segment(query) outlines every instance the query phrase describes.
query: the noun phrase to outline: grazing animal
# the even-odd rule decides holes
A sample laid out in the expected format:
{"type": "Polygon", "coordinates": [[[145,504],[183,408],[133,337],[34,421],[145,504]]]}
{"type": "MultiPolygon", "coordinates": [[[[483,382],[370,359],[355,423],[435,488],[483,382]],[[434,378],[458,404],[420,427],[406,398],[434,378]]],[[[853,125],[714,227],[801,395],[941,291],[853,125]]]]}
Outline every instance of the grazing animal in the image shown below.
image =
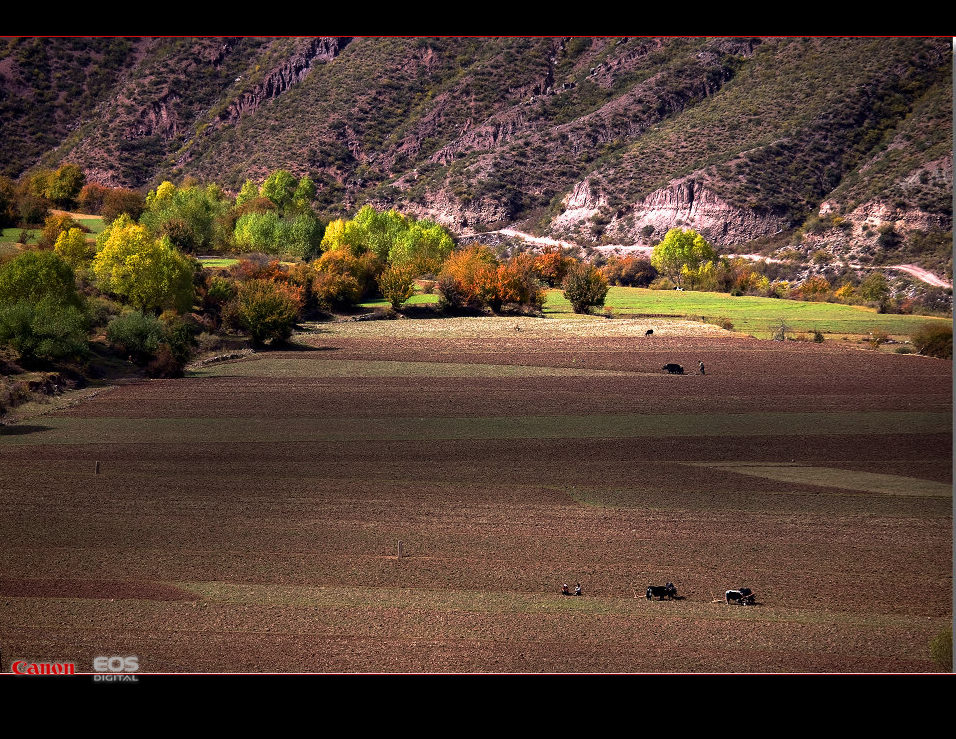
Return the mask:
{"type": "Polygon", "coordinates": [[[645,336],[649,336],[653,335],[654,332],[653,329],[649,329],[645,332],[645,336]]]}
{"type": "Polygon", "coordinates": [[[646,599],[651,600],[655,597],[662,601],[666,596],[669,600],[674,598],[677,596],[677,592],[676,588],[671,582],[663,586],[649,586],[646,591],[646,599]]]}
{"type": "Polygon", "coordinates": [[[727,604],[744,605],[755,605],[755,595],[751,588],[740,588],[726,591],[725,596],[725,600],[727,604]]]}
{"type": "Polygon", "coordinates": [[[663,371],[669,374],[675,374],[684,375],[684,369],[682,365],[675,363],[666,363],[662,368],[663,371]]]}

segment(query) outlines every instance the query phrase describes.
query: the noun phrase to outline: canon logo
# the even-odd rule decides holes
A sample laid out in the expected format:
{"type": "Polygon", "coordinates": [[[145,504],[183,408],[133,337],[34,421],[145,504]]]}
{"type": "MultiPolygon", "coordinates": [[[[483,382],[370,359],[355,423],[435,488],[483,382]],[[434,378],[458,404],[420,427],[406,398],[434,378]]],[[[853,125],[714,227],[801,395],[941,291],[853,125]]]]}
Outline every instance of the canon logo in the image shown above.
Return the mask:
{"type": "Polygon", "coordinates": [[[71,675],[75,674],[75,663],[69,662],[47,662],[33,663],[21,660],[11,663],[11,670],[14,674],[23,675],[71,675]]]}

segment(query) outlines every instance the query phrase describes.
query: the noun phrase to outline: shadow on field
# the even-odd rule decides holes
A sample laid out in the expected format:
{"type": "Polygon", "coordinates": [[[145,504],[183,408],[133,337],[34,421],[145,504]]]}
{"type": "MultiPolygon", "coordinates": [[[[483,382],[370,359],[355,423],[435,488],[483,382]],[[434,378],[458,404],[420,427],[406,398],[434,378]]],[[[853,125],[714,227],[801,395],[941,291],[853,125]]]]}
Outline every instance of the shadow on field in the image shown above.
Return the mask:
{"type": "Polygon", "coordinates": [[[298,352],[337,351],[341,348],[330,346],[318,346],[294,342],[283,342],[281,343],[273,343],[258,350],[259,353],[280,352],[298,352]]]}
{"type": "Polygon", "coordinates": [[[52,427],[33,425],[6,425],[0,424],[0,436],[6,436],[23,435],[52,430],[52,427]]]}

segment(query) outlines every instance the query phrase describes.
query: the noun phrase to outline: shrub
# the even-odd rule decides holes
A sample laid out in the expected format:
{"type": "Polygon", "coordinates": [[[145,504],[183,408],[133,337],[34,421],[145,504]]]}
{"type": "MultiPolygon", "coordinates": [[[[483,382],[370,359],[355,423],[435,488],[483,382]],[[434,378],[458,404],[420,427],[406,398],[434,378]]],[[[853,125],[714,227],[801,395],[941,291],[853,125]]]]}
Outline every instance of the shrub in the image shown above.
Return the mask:
{"type": "Polygon", "coordinates": [[[953,641],[952,628],[941,631],[931,642],[929,646],[931,658],[938,665],[947,672],[952,672],[953,664],[953,641]]]}
{"type": "Polygon", "coordinates": [[[374,254],[366,253],[357,258],[345,250],[335,250],[326,253],[314,264],[315,274],[312,283],[312,289],[317,305],[325,310],[354,306],[367,294],[372,291],[383,266],[374,254]]]}
{"type": "Polygon", "coordinates": [[[915,331],[911,336],[912,343],[920,355],[930,356],[945,359],[952,359],[953,353],[953,336],[952,325],[944,324],[940,322],[926,323],[915,331]]]}
{"type": "Polygon", "coordinates": [[[723,317],[718,317],[707,320],[706,322],[710,324],[715,325],[723,329],[729,331],[733,331],[734,325],[730,319],[723,317]]]}
{"type": "Polygon", "coordinates": [[[648,259],[633,256],[625,257],[617,257],[611,256],[602,270],[609,283],[615,285],[637,287],[648,287],[658,276],[658,272],[648,259]]]}
{"type": "Polygon", "coordinates": [[[157,317],[145,314],[139,311],[131,311],[112,320],[107,327],[106,337],[109,342],[133,358],[136,362],[141,363],[153,357],[166,336],[163,324],[157,317]]]}
{"type": "Polygon", "coordinates": [[[804,280],[796,290],[798,298],[809,301],[824,301],[831,292],[831,285],[827,279],[819,275],[813,275],[804,280]]]}
{"type": "Polygon", "coordinates": [[[290,336],[298,318],[301,307],[301,292],[293,287],[268,280],[249,280],[239,286],[236,299],[236,313],[241,325],[251,333],[253,343],[260,345],[268,341],[282,341],[290,336]]]}
{"type": "Polygon", "coordinates": [[[439,285],[447,305],[455,307],[466,306],[472,308],[491,306],[496,309],[500,307],[501,301],[498,286],[498,261],[493,252],[486,246],[476,244],[451,254],[445,263],[441,277],[451,277],[456,284],[453,288],[447,280],[440,279],[439,285]],[[458,306],[454,305],[449,295],[454,296],[453,300],[460,301],[458,306]],[[449,288],[449,294],[445,293],[445,287],[449,288]]]}
{"type": "Polygon", "coordinates": [[[165,343],[161,343],[157,349],[155,356],[148,364],[146,370],[146,374],[151,377],[158,378],[166,378],[181,377],[184,373],[184,362],[179,359],[171,346],[165,343]]]}
{"type": "Polygon", "coordinates": [[[94,327],[100,327],[105,326],[116,317],[121,315],[123,307],[120,303],[110,300],[107,298],[97,296],[89,299],[87,304],[91,325],[94,327]]]}
{"type": "Polygon", "coordinates": [[[867,341],[875,349],[889,341],[889,335],[884,331],[880,330],[876,330],[871,332],[867,341]]]}
{"type": "Polygon", "coordinates": [[[412,297],[415,291],[414,274],[414,268],[410,266],[404,267],[392,265],[380,274],[378,282],[383,295],[389,302],[394,310],[398,310],[402,304],[412,297]]]}
{"type": "Polygon", "coordinates": [[[437,284],[437,288],[440,294],[439,303],[439,307],[443,310],[459,310],[465,306],[465,294],[458,282],[453,276],[446,274],[439,277],[437,284]]]}
{"type": "Polygon", "coordinates": [[[575,313],[588,313],[592,307],[598,307],[603,306],[609,288],[606,280],[599,270],[592,265],[584,263],[580,263],[570,268],[562,284],[564,297],[569,300],[575,313]]]}
{"type": "Polygon", "coordinates": [[[198,331],[198,323],[192,317],[188,318],[179,315],[172,311],[166,311],[160,316],[160,320],[163,325],[163,340],[159,348],[167,347],[173,359],[181,366],[185,366],[191,356],[194,348],[197,344],[195,336],[198,331]]]}
{"type": "Polygon", "coordinates": [[[666,276],[660,276],[649,285],[649,289],[658,290],[673,290],[676,288],[676,284],[666,276]]]}
{"type": "Polygon", "coordinates": [[[208,305],[221,306],[225,304],[234,298],[237,290],[236,283],[229,279],[218,275],[214,275],[208,279],[205,301],[208,305]]]}
{"type": "Polygon", "coordinates": [[[78,229],[82,232],[83,230],[80,224],[67,214],[59,213],[55,213],[50,215],[46,218],[44,227],[37,242],[42,246],[47,247],[53,247],[61,233],[66,232],[72,229],[78,229]]]}
{"type": "Polygon", "coordinates": [[[570,266],[576,262],[574,258],[564,254],[555,247],[549,247],[535,257],[535,268],[541,280],[551,287],[556,287],[561,285],[570,266]]]}
{"type": "Polygon", "coordinates": [[[60,359],[83,356],[88,349],[86,344],[88,320],[86,314],[78,307],[48,297],[36,302],[22,300],[0,306],[0,346],[7,345],[16,350],[22,359],[60,359]]]}
{"type": "Polygon", "coordinates": [[[778,323],[770,326],[771,336],[774,341],[785,341],[790,333],[792,332],[792,328],[785,320],[781,318],[778,323]]]}
{"type": "Polygon", "coordinates": [[[536,263],[535,258],[529,255],[518,254],[505,264],[499,266],[497,272],[498,281],[497,298],[503,304],[515,304],[539,310],[544,306],[545,294],[537,278],[536,263]]]}
{"type": "Polygon", "coordinates": [[[145,197],[137,191],[122,188],[110,188],[104,195],[100,212],[105,224],[110,224],[125,213],[131,220],[136,221],[140,218],[146,207],[145,197]]]}
{"type": "Polygon", "coordinates": [[[229,267],[229,274],[236,280],[242,282],[257,279],[274,280],[286,280],[286,269],[278,259],[264,254],[253,254],[245,257],[229,267]]]}
{"type": "Polygon", "coordinates": [[[813,331],[813,341],[817,343],[824,343],[824,336],[819,330],[815,329],[813,331]]]}

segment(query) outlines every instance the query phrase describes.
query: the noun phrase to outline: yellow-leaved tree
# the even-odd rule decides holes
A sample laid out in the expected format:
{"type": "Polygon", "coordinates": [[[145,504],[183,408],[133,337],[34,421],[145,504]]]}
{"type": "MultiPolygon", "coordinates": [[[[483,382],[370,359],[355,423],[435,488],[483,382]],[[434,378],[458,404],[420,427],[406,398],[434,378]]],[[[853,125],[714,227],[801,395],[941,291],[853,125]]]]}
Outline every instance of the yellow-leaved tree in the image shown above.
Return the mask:
{"type": "Polygon", "coordinates": [[[114,221],[98,241],[99,250],[94,258],[92,266],[94,277],[101,290],[116,295],[125,302],[144,312],[158,313],[168,308],[187,312],[192,305],[194,296],[193,279],[196,263],[174,248],[166,237],[152,238],[145,227],[135,223],[125,214],[114,221]]]}

